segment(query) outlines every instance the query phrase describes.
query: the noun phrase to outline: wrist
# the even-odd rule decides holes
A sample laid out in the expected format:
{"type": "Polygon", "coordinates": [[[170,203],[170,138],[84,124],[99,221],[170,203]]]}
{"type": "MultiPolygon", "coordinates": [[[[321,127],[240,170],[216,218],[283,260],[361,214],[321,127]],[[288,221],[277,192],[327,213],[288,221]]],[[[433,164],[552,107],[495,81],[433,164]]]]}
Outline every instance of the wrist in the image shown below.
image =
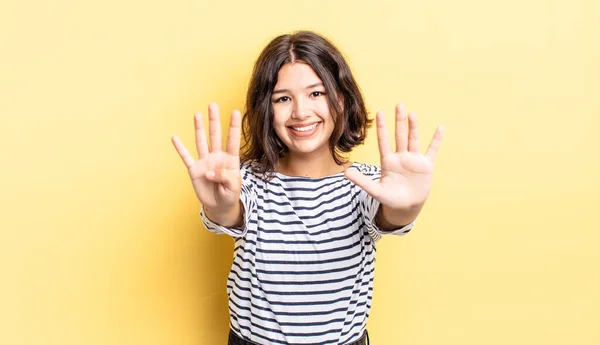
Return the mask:
{"type": "Polygon", "coordinates": [[[244,221],[243,218],[243,205],[240,199],[240,201],[231,207],[226,208],[218,207],[212,208],[202,205],[204,212],[208,219],[217,224],[221,226],[231,228],[235,228],[243,226],[244,221]]]}
{"type": "Polygon", "coordinates": [[[401,228],[411,223],[416,219],[422,208],[424,204],[416,205],[399,209],[395,209],[382,205],[379,206],[379,209],[376,215],[376,222],[379,227],[384,230],[393,230],[401,228]]]}

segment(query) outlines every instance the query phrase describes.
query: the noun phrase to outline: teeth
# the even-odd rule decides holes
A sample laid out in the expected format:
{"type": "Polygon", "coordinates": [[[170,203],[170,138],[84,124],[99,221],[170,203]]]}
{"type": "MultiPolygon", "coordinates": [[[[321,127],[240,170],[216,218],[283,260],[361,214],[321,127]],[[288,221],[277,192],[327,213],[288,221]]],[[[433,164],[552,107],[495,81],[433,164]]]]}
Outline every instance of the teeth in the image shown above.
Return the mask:
{"type": "Polygon", "coordinates": [[[304,132],[309,131],[315,128],[318,124],[319,123],[315,123],[315,124],[309,126],[303,127],[291,127],[296,131],[304,132]]]}

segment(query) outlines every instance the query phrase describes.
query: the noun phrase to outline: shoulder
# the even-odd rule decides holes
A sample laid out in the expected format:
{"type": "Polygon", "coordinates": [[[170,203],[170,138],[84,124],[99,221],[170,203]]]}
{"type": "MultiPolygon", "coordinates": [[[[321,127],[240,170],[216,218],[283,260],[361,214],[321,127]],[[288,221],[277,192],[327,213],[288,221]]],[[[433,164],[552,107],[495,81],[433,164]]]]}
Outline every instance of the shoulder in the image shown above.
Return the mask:
{"type": "Polygon", "coordinates": [[[381,171],[380,167],[376,165],[372,165],[367,163],[358,162],[354,162],[351,166],[351,168],[355,168],[360,172],[367,176],[380,175],[381,171]]]}
{"type": "Polygon", "coordinates": [[[240,165],[240,173],[243,181],[246,182],[257,183],[260,181],[264,181],[266,174],[262,172],[262,167],[259,163],[254,161],[245,162],[240,165]]]}

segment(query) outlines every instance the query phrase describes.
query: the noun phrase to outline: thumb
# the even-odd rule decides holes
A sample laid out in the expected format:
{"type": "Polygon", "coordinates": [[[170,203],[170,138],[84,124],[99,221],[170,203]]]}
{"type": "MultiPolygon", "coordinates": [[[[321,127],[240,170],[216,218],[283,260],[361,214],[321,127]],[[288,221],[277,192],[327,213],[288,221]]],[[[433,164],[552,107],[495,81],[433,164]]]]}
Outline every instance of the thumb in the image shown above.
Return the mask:
{"type": "Polygon", "coordinates": [[[376,200],[381,192],[381,187],[379,183],[373,180],[356,169],[354,168],[350,168],[345,170],[345,177],[358,186],[364,190],[370,195],[376,200]]]}
{"type": "Polygon", "coordinates": [[[217,169],[206,172],[206,178],[210,181],[215,183],[222,184],[226,189],[234,191],[239,189],[241,184],[241,178],[239,169],[228,169],[225,168],[221,169],[217,169]]]}

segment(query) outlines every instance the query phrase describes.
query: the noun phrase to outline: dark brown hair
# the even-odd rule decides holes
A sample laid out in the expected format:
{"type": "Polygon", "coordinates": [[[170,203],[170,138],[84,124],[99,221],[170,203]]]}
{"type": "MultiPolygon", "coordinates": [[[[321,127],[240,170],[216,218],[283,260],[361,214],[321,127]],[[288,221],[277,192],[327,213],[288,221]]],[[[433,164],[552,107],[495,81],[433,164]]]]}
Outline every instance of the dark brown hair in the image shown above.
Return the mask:
{"type": "Polygon", "coordinates": [[[257,172],[271,176],[280,158],[287,152],[287,148],[277,136],[273,127],[272,92],[277,82],[279,69],[287,63],[301,62],[309,65],[323,82],[330,112],[335,124],[328,145],[337,164],[342,164],[347,161],[343,154],[350,152],[352,148],[364,142],[366,132],[372,121],[368,118],[362,94],[345,60],[339,50],[327,39],[313,32],[307,31],[300,31],[295,33],[278,36],[265,47],[255,64],[248,88],[245,113],[242,126],[244,141],[240,158],[242,163],[255,162],[253,169],[257,172]]]}

